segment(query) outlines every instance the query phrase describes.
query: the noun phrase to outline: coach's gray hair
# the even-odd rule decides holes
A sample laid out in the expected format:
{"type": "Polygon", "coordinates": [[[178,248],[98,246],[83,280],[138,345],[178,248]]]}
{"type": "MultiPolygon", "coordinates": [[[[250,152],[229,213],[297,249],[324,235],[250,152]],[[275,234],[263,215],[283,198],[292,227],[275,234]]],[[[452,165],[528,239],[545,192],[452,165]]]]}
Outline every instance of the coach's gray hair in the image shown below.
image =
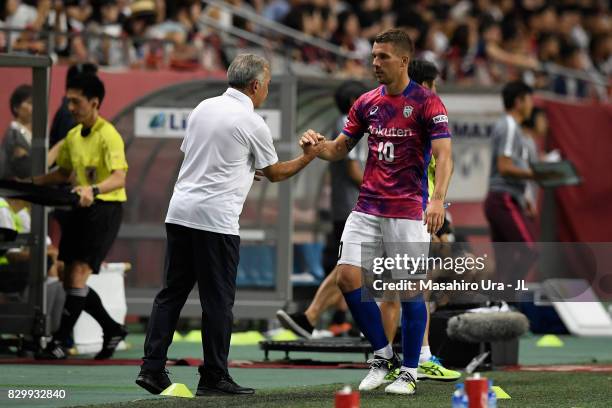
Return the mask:
{"type": "Polygon", "coordinates": [[[254,80],[258,80],[263,81],[265,68],[269,68],[269,63],[265,58],[252,54],[240,54],[233,60],[228,69],[227,76],[229,86],[238,89],[245,89],[254,80]]]}

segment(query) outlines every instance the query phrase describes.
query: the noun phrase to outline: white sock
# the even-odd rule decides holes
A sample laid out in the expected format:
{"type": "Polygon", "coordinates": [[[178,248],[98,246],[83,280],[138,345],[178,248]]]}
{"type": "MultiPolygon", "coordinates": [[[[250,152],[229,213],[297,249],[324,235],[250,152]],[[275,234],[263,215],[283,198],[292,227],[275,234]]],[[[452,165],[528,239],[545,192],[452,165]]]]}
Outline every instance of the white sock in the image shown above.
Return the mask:
{"type": "Polygon", "coordinates": [[[419,364],[421,364],[427,362],[432,356],[430,349],[430,346],[422,346],[421,349],[419,359],[419,364]]]}
{"type": "Polygon", "coordinates": [[[408,371],[408,372],[416,381],[417,377],[417,368],[410,368],[402,365],[400,371],[408,371]]]}
{"type": "Polygon", "coordinates": [[[387,344],[385,347],[374,351],[374,355],[377,356],[382,357],[386,359],[391,359],[393,356],[393,350],[391,344],[387,344]]]}

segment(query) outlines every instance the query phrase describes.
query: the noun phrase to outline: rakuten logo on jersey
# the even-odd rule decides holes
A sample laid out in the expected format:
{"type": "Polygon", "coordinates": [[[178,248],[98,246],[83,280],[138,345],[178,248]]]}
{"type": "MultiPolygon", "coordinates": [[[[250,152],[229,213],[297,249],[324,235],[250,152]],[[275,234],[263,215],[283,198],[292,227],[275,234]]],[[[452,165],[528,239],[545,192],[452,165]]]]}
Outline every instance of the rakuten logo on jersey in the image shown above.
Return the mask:
{"type": "Polygon", "coordinates": [[[411,129],[395,128],[396,127],[389,128],[383,127],[379,125],[379,126],[370,125],[368,128],[370,135],[390,137],[403,137],[412,136],[412,132],[411,129]]]}
{"type": "Polygon", "coordinates": [[[440,115],[433,117],[433,123],[436,124],[444,122],[448,122],[448,117],[445,115],[440,115]]]}

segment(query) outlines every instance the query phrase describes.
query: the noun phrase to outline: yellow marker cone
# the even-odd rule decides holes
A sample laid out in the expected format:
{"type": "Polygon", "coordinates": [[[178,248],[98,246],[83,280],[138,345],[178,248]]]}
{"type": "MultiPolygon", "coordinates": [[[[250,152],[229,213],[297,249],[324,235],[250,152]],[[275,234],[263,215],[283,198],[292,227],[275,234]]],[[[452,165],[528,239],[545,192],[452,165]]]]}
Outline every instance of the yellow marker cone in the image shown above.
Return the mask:
{"type": "Polygon", "coordinates": [[[173,337],[173,342],[180,342],[184,340],[183,336],[177,331],[175,331],[173,337]]]}
{"type": "Polygon", "coordinates": [[[498,400],[501,399],[511,399],[511,396],[504,391],[501,387],[497,386],[492,386],[492,389],[496,396],[498,400]]]}
{"type": "Polygon", "coordinates": [[[194,396],[187,386],[181,383],[173,383],[159,395],[178,397],[185,398],[194,398],[194,396]]]}
{"type": "Polygon", "coordinates": [[[275,334],[272,338],[272,340],[277,341],[290,341],[298,339],[298,336],[290,330],[285,329],[275,334]]]}
{"type": "Polygon", "coordinates": [[[259,344],[259,342],[264,340],[264,336],[260,332],[256,331],[247,331],[249,332],[233,333],[232,335],[230,345],[255,345],[259,344]]]}
{"type": "Polygon", "coordinates": [[[555,335],[544,335],[543,337],[539,339],[536,343],[537,347],[563,347],[564,345],[563,341],[557,336],[555,335]]]}
{"type": "Polygon", "coordinates": [[[199,330],[193,330],[183,337],[183,341],[190,342],[195,342],[200,343],[202,340],[201,331],[199,330]]]}

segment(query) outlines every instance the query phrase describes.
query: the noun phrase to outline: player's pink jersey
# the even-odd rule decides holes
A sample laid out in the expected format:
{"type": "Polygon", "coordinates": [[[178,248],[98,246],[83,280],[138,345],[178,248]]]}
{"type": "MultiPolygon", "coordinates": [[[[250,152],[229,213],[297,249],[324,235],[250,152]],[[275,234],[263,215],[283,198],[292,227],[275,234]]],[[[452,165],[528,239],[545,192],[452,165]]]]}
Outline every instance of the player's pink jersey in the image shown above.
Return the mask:
{"type": "Polygon", "coordinates": [[[342,132],[348,137],[359,139],[365,134],[369,134],[368,141],[369,151],[358,201],[354,210],[360,212],[385,217],[421,220],[428,201],[428,168],[431,156],[431,140],[450,137],[446,107],[436,94],[411,81],[401,95],[387,95],[385,86],[381,86],[360,96],[350,110],[346,124],[342,132]]]}

